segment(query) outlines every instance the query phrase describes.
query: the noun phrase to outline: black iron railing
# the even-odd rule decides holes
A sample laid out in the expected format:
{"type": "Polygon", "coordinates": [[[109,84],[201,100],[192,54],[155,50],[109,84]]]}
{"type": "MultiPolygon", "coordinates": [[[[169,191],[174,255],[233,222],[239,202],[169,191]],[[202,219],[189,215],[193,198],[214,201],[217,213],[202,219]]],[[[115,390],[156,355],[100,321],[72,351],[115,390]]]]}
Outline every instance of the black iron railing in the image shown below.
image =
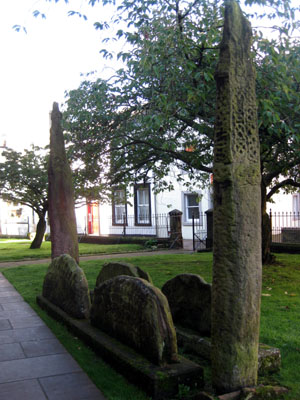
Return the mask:
{"type": "Polygon", "coordinates": [[[300,213],[292,212],[273,212],[270,209],[269,217],[270,215],[272,234],[272,242],[277,243],[300,243],[300,213]]]}
{"type": "Polygon", "coordinates": [[[150,215],[144,215],[143,218],[137,219],[135,215],[124,215],[121,223],[121,218],[117,221],[111,216],[109,222],[109,234],[116,235],[131,236],[135,235],[150,236],[154,236],[160,238],[168,238],[170,234],[170,216],[167,214],[154,214],[150,215]]]}

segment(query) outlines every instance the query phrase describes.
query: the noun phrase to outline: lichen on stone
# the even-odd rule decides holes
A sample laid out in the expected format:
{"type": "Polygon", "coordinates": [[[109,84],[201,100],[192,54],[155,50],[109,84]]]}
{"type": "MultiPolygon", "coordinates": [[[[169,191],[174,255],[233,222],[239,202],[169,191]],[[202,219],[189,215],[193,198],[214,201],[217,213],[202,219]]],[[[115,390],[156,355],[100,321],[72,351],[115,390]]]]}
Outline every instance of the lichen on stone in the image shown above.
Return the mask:
{"type": "Polygon", "coordinates": [[[91,306],[87,280],[83,271],[72,257],[67,254],[62,255],[53,259],[48,268],[43,284],[43,296],[54,304],[59,307],[71,316],[81,319],[88,318],[91,306]]]}
{"type": "Polygon", "coordinates": [[[178,358],[177,351],[177,347],[176,334],[167,300],[160,290],[148,282],[140,278],[122,275],[108,280],[97,286],[94,291],[94,297],[91,312],[91,323],[103,331],[135,349],[155,364],[160,365],[168,363],[176,362],[178,358]]]}

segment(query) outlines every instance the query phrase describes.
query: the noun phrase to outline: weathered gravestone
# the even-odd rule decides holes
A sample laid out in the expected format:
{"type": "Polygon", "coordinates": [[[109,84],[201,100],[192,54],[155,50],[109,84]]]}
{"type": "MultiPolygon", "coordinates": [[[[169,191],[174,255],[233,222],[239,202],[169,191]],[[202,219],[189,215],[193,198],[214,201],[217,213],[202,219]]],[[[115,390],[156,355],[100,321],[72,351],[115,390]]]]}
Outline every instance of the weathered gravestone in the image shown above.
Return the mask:
{"type": "Polygon", "coordinates": [[[257,381],[258,351],[261,287],[261,225],[260,160],[259,141],[257,125],[257,115],[255,91],[255,74],[250,52],[252,34],[251,25],[243,15],[239,6],[235,1],[229,0],[225,4],[225,21],[219,61],[215,77],[217,85],[217,107],[215,127],[214,166],[214,209],[213,256],[212,315],[212,373],[213,385],[218,392],[229,392],[241,387],[255,385],[257,381]]]}
{"type": "Polygon", "coordinates": [[[145,280],[128,276],[119,276],[106,281],[95,288],[94,293],[94,298],[91,310],[91,324],[125,344],[132,347],[156,365],[162,365],[178,361],[176,335],[167,299],[158,288],[155,287],[145,280]]]}
{"type": "Polygon", "coordinates": [[[211,285],[205,282],[199,275],[193,274],[180,274],[165,283],[162,288],[162,291],[168,300],[174,323],[194,330],[203,335],[210,335],[211,331],[211,285]]]}
{"type": "Polygon", "coordinates": [[[43,296],[48,300],[63,310],[72,317],[79,318],[88,318],[90,310],[90,300],[87,281],[84,273],[73,258],[66,254],[65,254],[52,260],[45,277],[43,285],[43,296]]]}
{"type": "MultiPolygon", "coordinates": [[[[183,347],[185,351],[199,356],[207,360],[211,360],[211,285],[205,282],[199,275],[193,274],[180,274],[165,283],[162,289],[163,294],[167,297],[173,320],[176,325],[177,342],[179,347],[183,347]]],[[[281,355],[279,349],[260,343],[258,354],[258,371],[259,375],[265,375],[276,372],[279,372],[281,363],[281,355]]]]}
{"type": "Polygon", "coordinates": [[[50,156],[48,173],[49,187],[48,192],[50,229],[51,233],[52,259],[63,254],[68,254],[72,257],[79,263],[78,239],[77,235],[76,220],[74,208],[74,194],[71,170],[66,155],[62,128],[61,123],[62,116],[59,110],[58,104],[54,102],[51,114],[50,145],[50,156]]]}
{"type": "Polygon", "coordinates": [[[121,275],[125,275],[144,279],[151,283],[152,281],[150,275],[146,272],[145,272],[140,268],[133,265],[133,264],[121,262],[111,262],[103,265],[102,269],[99,273],[96,280],[96,286],[97,286],[107,280],[115,277],[121,275]]]}

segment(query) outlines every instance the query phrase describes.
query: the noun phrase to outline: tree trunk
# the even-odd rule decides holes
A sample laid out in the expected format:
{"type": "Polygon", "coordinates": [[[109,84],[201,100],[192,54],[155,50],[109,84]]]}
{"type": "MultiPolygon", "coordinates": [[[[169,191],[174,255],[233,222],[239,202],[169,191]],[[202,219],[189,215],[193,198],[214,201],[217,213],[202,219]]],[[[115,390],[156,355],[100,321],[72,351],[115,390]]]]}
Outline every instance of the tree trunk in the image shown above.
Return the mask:
{"type": "Polygon", "coordinates": [[[267,193],[266,195],[267,190],[265,185],[262,181],[261,188],[261,193],[262,199],[261,203],[262,211],[262,264],[266,264],[274,262],[275,258],[271,253],[272,232],[271,225],[271,221],[269,216],[267,212],[267,193]]]}
{"type": "Polygon", "coordinates": [[[46,223],[45,216],[43,215],[41,216],[39,216],[39,220],[37,226],[36,234],[34,239],[31,244],[30,249],[36,249],[40,248],[43,240],[46,229],[46,223]]]}

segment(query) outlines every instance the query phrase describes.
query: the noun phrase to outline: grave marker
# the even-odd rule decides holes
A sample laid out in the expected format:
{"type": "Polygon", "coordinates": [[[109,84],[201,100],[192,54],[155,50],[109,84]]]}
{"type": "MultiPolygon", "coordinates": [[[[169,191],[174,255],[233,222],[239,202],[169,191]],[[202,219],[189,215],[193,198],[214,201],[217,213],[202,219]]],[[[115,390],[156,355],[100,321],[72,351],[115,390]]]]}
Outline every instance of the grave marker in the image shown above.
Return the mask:
{"type": "Polygon", "coordinates": [[[218,392],[229,392],[244,386],[252,386],[257,383],[258,347],[260,315],[261,281],[261,204],[260,181],[260,158],[255,88],[255,73],[250,52],[252,33],[250,24],[244,16],[236,1],[228,0],[225,5],[225,19],[218,66],[215,76],[217,85],[217,107],[215,127],[214,168],[214,181],[213,250],[214,254],[212,296],[212,365],[213,385],[218,392]]]}

